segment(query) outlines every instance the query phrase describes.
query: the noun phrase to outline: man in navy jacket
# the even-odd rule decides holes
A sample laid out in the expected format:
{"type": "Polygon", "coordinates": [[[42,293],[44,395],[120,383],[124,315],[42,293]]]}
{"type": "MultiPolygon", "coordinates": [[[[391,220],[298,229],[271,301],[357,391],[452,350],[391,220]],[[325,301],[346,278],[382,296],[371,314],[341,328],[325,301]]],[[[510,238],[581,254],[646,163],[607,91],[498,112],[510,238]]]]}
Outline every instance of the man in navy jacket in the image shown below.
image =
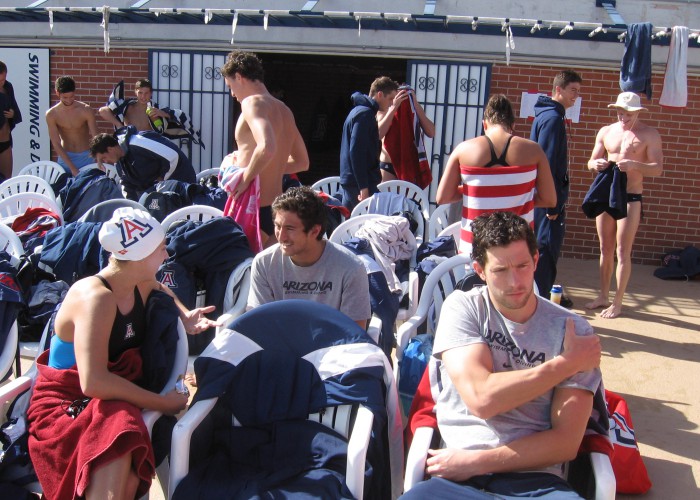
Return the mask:
{"type": "MultiPolygon", "coordinates": [[[[574,105],[580,93],[582,77],[573,70],[565,70],[554,77],[552,97],[540,96],[535,106],[535,119],[532,125],[530,139],[538,143],[545,152],[549,162],[557,195],[557,205],[552,208],[535,208],[534,218],[540,255],[535,276],[540,295],[549,299],[549,292],[556,279],[556,267],[565,235],[566,212],[565,208],[569,195],[568,152],[568,141],[566,125],[565,111],[574,105]]],[[[562,297],[562,305],[569,307],[573,305],[568,298],[562,297]]]]}
{"type": "Polygon", "coordinates": [[[344,122],[340,155],[340,174],[341,180],[342,202],[345,207],[351,210],[362,200],[377,192],[377,186],[381,180],[381,175],[379,167],[379,158],[381,150],[381,143],[376,116],[377,111],[386,111],[392,104],[398,92],[398,84],[394,81],[387,77],[379,77],[371,84],[369,96],[356,91],[351,97],[354,106],[344,122]]]}
{"type": "Polygon", "coordinates": [[[196,176],[190,161],[180,149],[168,139],[153,131],[146,131],[138,132],[135,126],[132,125],[118,129],[113,135],[103,133],[95,136],[90,143],[90,155],[99,163],[116,164],[121,177],[122,188],[127,198],[137,201],[143,193],[160,181],[171,179],[191,183],[196,183],[196,176]]]}

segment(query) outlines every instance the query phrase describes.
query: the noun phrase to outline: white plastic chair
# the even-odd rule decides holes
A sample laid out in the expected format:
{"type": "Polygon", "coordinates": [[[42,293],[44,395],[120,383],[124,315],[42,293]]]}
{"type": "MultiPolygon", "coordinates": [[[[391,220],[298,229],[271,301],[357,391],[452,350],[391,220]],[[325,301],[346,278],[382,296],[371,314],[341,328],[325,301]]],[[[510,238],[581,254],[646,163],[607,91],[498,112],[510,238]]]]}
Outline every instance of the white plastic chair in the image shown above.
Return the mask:
{"type": "MultiPolygon", "coordinates": [[[[378,185],[378,190],[381,192],[390,192],[399,194],[413,200],[419,205],[423,218],[423,226],[424,228],[430,218],[429,209],[429,200],[425,190],[410,182],[399,180],[391,180],[383,182],[378,185]]],[[[425,234],[421,233],[420,236],[425,238],[425,234]]]]}
{"type": "Polygon", "coordinates": [[[216,175],[218,176],[220,172],[220,168],[210,168],[208,169],[202,170],[202,171],[196,174],[196,181],[198,182],[202,179],[208,177],[212,175],[216,175]]]}
{"type": "Polygon", "coordinates": [[[0,199],[6,198],[14,194],[29,192],[43,194],[55,200],[55,195],[49,183],[40,177],[32,175],[19,175],[8,179],[0,184],[0,199]]]}
{"type": "MultiPolygon", "coordinates": [[[[10,256],[18,261],[25,252],[21,241],[15,232],[9,227],[4,224],[0,223],[0,250],[7,252],[10,256]]],[[[16,265],[13,261],[11,264],[16,265]]]]}
{"type": "MultiPolygon", "coordinates": [[[[351,212],[351,218],[369,214],[369,207],[371,200],[371,196],[361,201],[355,206],[351,212]]],[[[381,215],[380,213],[375,215],[381,215]]]]}
{"type": "MultiPolygon", "coordinates": [[[[428,333],[434,334],[441,307],[445,299],[455,288],[457,282],[466,276],[471,260],[467,254],[458,254],[439,264],[428,276],[424,285],[414,314],[399,327],[397,333],[397,339],[396,358],[400,361],[411,337],[415,336],[420,325],[427,320],[432,305],[434,307],[435,321],[427,321],[428,333]]],[[[395,374],[398,379],[399,370],[395,370],[395,374]]]]}
{"type": "Polygon", "coordinates": [[[323,178],[315,182],[311,187],[314,190],[323,192],[328,195],[333,196],[340,190],[340,176],[328,176],[330,177],[323,178]]]}
{"type": "MultiPolygon", "coordinates": [[[[351,218],[361,215],[369,214],[370,206],[374,195],[361,201],[355,206],[351,213],[351,218]]],[[[417,225],[415,235],[418,245],[420,245],[423,241],[424,236],[425,232],[425,220],[423,215],[421,211],[420,217],[415,217],[415,221],[417,225]]]]}
{"type": "MultiPolygon", "coordinates": [[[[428,450],[433,439],[434,429],[430,427],[417,427],[407,455],[404,483],[404,493],[412,489],[415,485],[424,480],[425,474],[425,466],[428,450]]],[[[610,458],[605,453],[591,452],[588,454],[591,464],[591,468],[595,481],[595,490],[593,498],[597,500],[616,500],[616,481],[610,458]]]]}
{"type": "Polygon", "coordinates": [[[24,167],[19,171],[18,175],[32,175],[40,177],[50,184],[55,183],[61,174],[66,174],[65,170],[58,163],[51,161],[39,161],[30,164],[24,167]]]}
{"type": "Polygon", "coordinates": [[[38,207],[45,208],[57,214],[62,225],[63,222],[62,211],[54,199],[42,194],[31,192],[22,192],[0,200],[0,219],[16,217],[25,213],[28,208],[36,208],[38,207]]]}
{"type": "Polygon", "coordinates": [[[193,205],[178,209],[170,214],[163,220],[161,224],[166,233],[168,229],[175,221],[182,220],[191,220],[203,222],[217,217],[221,217],[224,215],[222,211],[214,207],[203,205],[193,205]]]}
{"type": "MultiPolygon", "coordinates": [[[[333,429],[348,439],[347,462],[345,481],[348,488],[355,498],[363,498],[365,459],[374,418],[372,412],[363,405],[342,405],[327,407],[322,412],[308,415],[308,419],[319,422],[333,429]]],[[[304,357],[316,367],[334,365],[336,356],[343,356],[342,363],[346,370],[355,367],[356,360],[362,360],[363,366],[377,366],[383,368],[383,378],[386,385],[386,402],[391,440],[396,428],[400,429],[396,391],[396,387],[391,377],[391,369],[385,356],[378,347],[368,344],[354,344],[362,356],[344,356],[343,346],[321,348],[324,354],[304,357]]],[[[196,402],[178,422],[173,431],[171,454],[170,480],[168,491],[170,499],[183,478],[187,477],[190,467],[190,449],[193,433],[214,408],[219,398],[214,397],[196,402]]],[[[251,324],[244,326],[233,324],[234,330],[224,329],[201,355],[214,358],[237,365],[248,353],[256,350],[246,334],[256,327],[251,324]]],[[[282,322],[288,321],[287,317],[281,317],[271,310],[288,301],[280,301],[251,310],[246,314],[263,315],[263,307],[268,307],[269,320],[265,326],[276,331],[282,322]]],[[[291,320],[296,328],[304,328],[306,318],[301,310],[301,315],[291,320]]],[[[316,331],[318,324],[312,324],[309,331],[316,331]]],[[[314,312],[313,317],[323,318],[328,317],[314,312]]],[[[318,306],[319,304],[304,301],[307,305],[318,306]]],[[[231,425],[238,426],[238,422],[232,419],[231,425]]]]}
{"type": "MultiPolygon", "coordinates": [[[[351,217],[339,225],[330,236],[329,241],[340,245],[354,237],[356,233],[362,226],[368,222],[384,218],[388,216],[377,214],[364,214],[351,217]]],[[[412,270],[409,274],[407,296],[408,294],[408,304],[406,308],[400,308],[397,315],[397,321],[404,321],[413,315],[418,302],[418,276],[416,272],[412,270]]],[[[410,268],[414,270],[416,263],[416,256],[414,252],[410,262],[410,268]]]]}
{"type": "Polygon", "coordinates": [[[461,226],[461,221],[449,225],[440,231],[437,235],[439,237],[443,236],[452,235],[458,245],[460,240],[461,226]]]}
{"type": "Polygon", "coordinates": [[[450,225],[449,216],[450,208],[449,204],[437,206],[431,215],[428,221],[427,232],[426,238],[427,236],[428,241],[432,241],[443,229],[450,225]]]}
{"type": "Polygon", "coordinates": [[[342,244],[350,239],[354,237],[355,233],[367,222],[380,219],[387,216],[376,214],[366,214],[354,216],[342,223],[334,230],[329,239],[332,243],[342,244]]]}
{"type": "Polygon", "coordinates": [[[19,337],[18,334],[18,325],[16,319],[11,326],[4,345],[2,352],[0,352],[0,380],[10,373],[16,358],[19,337]]]}

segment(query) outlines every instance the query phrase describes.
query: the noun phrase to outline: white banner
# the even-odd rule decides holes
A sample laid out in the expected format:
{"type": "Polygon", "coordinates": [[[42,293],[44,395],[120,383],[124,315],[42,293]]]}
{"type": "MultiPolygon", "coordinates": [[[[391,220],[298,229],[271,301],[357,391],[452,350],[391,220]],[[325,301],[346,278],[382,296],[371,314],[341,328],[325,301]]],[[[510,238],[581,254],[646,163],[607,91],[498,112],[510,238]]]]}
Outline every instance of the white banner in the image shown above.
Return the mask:
{"type": "MultiPolygon", "coordinates": [[[[534,108],[539,96],[541,95],[546,96],[550,94],[523,92],[522,94],[520,112],[520,118],[534,118],[534,108]]],[[[578,123],[580,118],[580,113],[582,101],[582,97],[578,97],[575,103],[575,105],[567,109],[565,113],[566,119],[570,120],[573,123],[578,123]]]]}
{"type": "Polygon", "coordinates": [[[22,122],[16,126],[12,133],[13,143],[13,175],[17,174],[20,169],[30,163],[41,160],[50,160],[50,141],[44,113],[50,108],[50,99],[51,85],[49,73],[49,49],[35,48],[8,48],[0,47],[0,59],[8,66],[7,79],[13,86],[16,99],[22,115],[22,122]]]}

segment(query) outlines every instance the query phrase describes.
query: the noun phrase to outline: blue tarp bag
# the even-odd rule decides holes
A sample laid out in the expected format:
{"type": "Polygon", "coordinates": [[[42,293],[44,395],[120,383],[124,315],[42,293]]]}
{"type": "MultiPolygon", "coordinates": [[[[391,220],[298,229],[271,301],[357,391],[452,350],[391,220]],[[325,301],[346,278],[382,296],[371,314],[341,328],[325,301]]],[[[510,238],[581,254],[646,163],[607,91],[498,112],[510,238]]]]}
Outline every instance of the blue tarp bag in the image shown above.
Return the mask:
{"type": "Polygon", "coordinates": [[[398,388],[401,401],[405,415],[408,414],[411,403],[427,365],[433,349],[433,334],[421,334],[412,338],[405,349],[404,354],[399,366],[400,374],[398,388]]]}

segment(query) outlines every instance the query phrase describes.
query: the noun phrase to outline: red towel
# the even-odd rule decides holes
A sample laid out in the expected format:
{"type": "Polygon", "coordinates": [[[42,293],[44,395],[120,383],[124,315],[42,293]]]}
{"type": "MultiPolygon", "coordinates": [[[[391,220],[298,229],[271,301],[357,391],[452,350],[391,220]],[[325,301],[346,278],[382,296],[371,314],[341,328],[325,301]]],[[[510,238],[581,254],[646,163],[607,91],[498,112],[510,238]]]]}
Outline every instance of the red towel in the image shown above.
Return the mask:
{"type": "MultiPolygon", "coordinates": [[[[28,411],[30,456],[46,499],[70,499],[84,495],[91,475],[97,468],[127,453],[132,453],[133,461],[132,466],[141,481],[138,490],[137,499],[149,490],[155,470],[155,463],[152,445],[139,408],[127,402],[92,399],[76,419],[71,418],[62,407],[62,401],[71,402],[85,397],[80,388],[77,367],[61,370],[48,367],[48,350],[37,359],[38,375],[28,411]]],[[[139,349],[135,348],[123,353],[116,362],[109,364],[110,371],[131,381],[137,380],[141,376],[142,362],[139,349]]]]}
{"type": "Polygon", "coordinates": [[[402,102],[395,114],[394,118],[384,140],[384,146],[390,157],[398,179],[411,182],[423,189],[432,183],[432,175],[423,144],[423,136],[417,116],[412,109],[411,103],[412,97],[402,102]]]}

